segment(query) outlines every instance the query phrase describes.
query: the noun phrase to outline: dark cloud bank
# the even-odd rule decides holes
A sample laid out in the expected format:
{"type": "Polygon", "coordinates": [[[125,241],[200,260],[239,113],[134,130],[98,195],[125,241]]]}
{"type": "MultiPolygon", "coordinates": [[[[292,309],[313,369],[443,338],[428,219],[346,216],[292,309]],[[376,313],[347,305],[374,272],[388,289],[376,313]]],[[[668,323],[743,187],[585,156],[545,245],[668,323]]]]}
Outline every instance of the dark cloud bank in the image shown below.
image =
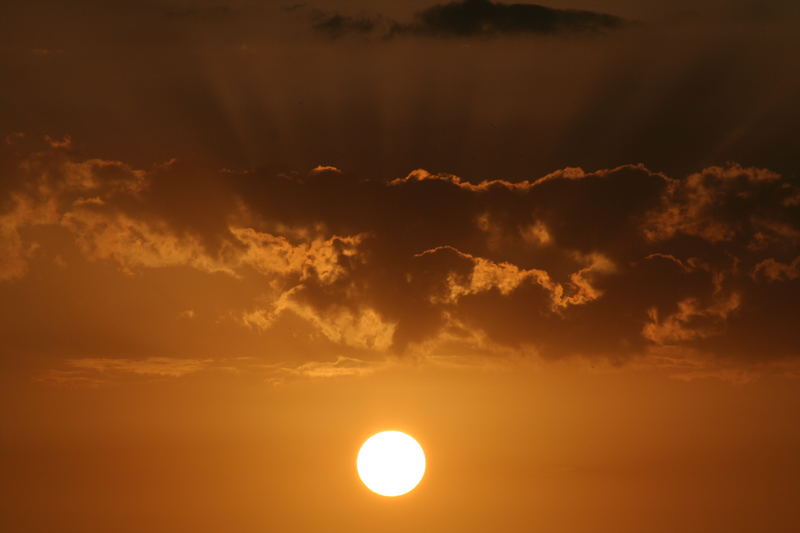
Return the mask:
{"type": "Polygon", "coordinates": [[[487,37],[503,35],[572,33],[579,32],[596,32],[622,27],[626,21],[613,15],[588,11],[567,9],[557,9],[534,4],[508,4],[486,0],[462,0],[462,1],[435,5],[416,13],[413,21],[406,23],[369,15],[350,15],[317,11],[313,15],[313,29],[332,38],[355,34],[379,34],[387,38],[402,36],[452,37],[487,37]]]}
{"type": "Polygon", "coordinates": [[[787,360],[800,356],[800,190],[772,171],[734,166],[707,168],[685,177],[670,177],[636,164],[588,173],[571,167],[532,181],[471,183],[454,176],[417,171],[388,183],[357,178],[332,167],[320,167],[308,173],[284,174],[256,171],[212,171],[173,162],[140,172],[121,162],[76,157],[67,143],[51,142],[47,149],[30,151],[12,138],[4,149],[3,173],[9,177],[0,212],[2,285],[9,287],[23,279],[47,242],[38,242],[31,228],[59,227],[59,239],[75,241],[89,261],[115,264],[128,275],[159,268],[182,268],[236,278],[253,271],[269,297],[262,294],[239,312],[243,327],[269,330],[291,315],[316,328],[340,348],[403,354],[425,347],[494,353],[520,350],[550,358],[578,355],[621,361],[633,356],[654,353],[667,358],[694,354],[756,364],[787,360]]]}

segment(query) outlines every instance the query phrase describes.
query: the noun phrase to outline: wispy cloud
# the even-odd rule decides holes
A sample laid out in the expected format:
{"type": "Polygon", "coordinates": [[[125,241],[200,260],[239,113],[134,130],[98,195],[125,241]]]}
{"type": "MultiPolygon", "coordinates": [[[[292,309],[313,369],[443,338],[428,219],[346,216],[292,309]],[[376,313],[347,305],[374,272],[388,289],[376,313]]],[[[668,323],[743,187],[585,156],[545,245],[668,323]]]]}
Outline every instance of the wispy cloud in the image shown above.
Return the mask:
{"type": "Polygon", "coordinates": [[[36,379],[41,382],[57,385],[78,386],[87,386],[92,387],[112,384],[139,378],[145,379],[166,378],[180,378],[209,368],[214,362],[210,359],[196,359],[165,357],[151,357],[142,359],[122,358],[77,358],[67,360],[62,367],[51,369],[36,379]]]}

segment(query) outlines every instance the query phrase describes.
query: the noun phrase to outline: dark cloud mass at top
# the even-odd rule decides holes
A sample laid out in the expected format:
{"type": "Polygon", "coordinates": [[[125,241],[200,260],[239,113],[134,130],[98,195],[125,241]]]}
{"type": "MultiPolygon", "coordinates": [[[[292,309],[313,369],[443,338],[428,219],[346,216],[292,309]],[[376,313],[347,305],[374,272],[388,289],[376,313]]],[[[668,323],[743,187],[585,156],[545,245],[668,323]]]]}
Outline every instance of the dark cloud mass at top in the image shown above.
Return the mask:
{"type": "Polygon", "coordinates": [[[585,31],[597,31],[622,26],[623,20],[611,15],[586,11],[566,9],[558,9],[532,4],[507,4],[485,0],[464,0],[430,7],[417,14],[418,24],[411,27],[411,32],[440,36],[463,36],[532,33],[548,34],[562,32],[585,31]]]}
{"type": "Polygon", "coordinates": [[[582,32],[594,32],[618,28],[626,22],[621,18],[607,14],[581,10],[559,9],[533,4],[508,4],[486,0],[464,0],[436,5],[416,12],[413,22],[405,23],[366,15],[350,16],[339,13],[314,12],[314,29],[331,37],[339,37],[350,34],[370,34],[378,31],[385,37],[409,36],[450,37],[481,37],[522,34],[548,34],[582,32]]]}

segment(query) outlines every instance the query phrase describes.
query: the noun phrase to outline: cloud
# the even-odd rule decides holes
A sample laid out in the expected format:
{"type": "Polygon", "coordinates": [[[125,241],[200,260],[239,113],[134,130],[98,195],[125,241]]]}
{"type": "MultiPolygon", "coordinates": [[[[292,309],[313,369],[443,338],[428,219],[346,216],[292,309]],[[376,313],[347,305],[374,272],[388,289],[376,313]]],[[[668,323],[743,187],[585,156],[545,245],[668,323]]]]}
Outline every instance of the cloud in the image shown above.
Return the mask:
{"type": "Polygon", "coordinates": [[[350,357],[340,356],[333,361],[312,361],[293,367],[282,367],[269,378],[269,382],[275,385],[280,385],[290,379],[306,378],[311,379],[326,379],[348,377],[360,377],[369,375],[388,367],[392,363],[385,361],[368,361],[350,357]]]}
{"type": "Polygon", "coordinates": [[[351,16],[314,10],[312,17],[313,29],[329,37],[336,38],[348,35],[379,35],[385,38],[401,36],[419,36],[443,38],[452,37],[485,37],[533,34],[545,35],[567,33],[607,31],[621,27],[626,23],[623,19],[609,14],[581,10],[552,8],[534,4],[513,3],[509,4],[487,0],[461,0],[461,1],[435,5],[417,12],[412,22],[404,23],[368,15],[351,16]]]}
{"type": "Polygon", "coordinates": [[[772,258],[766,259],[755,266],[753,270],[753,274],[754,278],[763,277],[766,281],[776,282],[790,280],[797,280],[800,276],[800,255],[789,263],[783,263],[772,258]]]}
{"type": "MultiPolygon", "coordinates": [[[[224,277],[243,294],[235,303],[176,301],[172,320],[202,338],[204,320],[226,321],[254,339],[242,355],[292,360],[297,366],[324,356],[379,360],[389,357],[424,357],[536,355],[549,360],[577,356],[620,362],[660,353],[691,355],[705,361],[725,361],[724,368],[780,367],[780,362],[800,359],[797,304],[800,294],[800,190],[776,172],[734,165],[707,168],[685,177],[671,177],[637,164],[590,172],[571,167],[536,179],[469,181],[456,176],[416,170],[405,177],[386,182],[358,178],[338,169],[316,168],[307,173],[276,174],[265,171],[189,170],[195,167],[174,161],[141,171],[121,162],[79,158],[66,146],[50,144],[30,153],[17,152],[4,163],[26,178],[4,192],[0,222],[5,250],[1,271],[7,288],[28,280],[26,271],[68,245],[89,264],[113,265],[123,274],[120,283],[150,271],[173,272],[172,283],[187,272],[224,277]],[[180,317],[185,309],[195,309],[192,321],[180,317]],[[46,239],[38,231],[44,227],[56,232],[46,239]],[[181,191],[194,201],[180,203],[181,191]]],[[[179,368],[148,361],[126,365],[101,358],[86,358],[70,372],[89,370],[97,374],[179,368]]]]}
{"type": "Polygon", "coordinates": [[[332,360],[315,360],[292,364],[287,362],[267,364],[251,358],[211,358],[203,359],[160,357],[130,358],[111,357],[66,359],[59,367],[50,369],[36,377],[35,381],[51,385],[82,388],[106,387],[145,380],[177,379],[202,372],[247,375],[277,386],[301,379],[330,379],[366,376],[398,364],[394,359],[366,360],[341,355],[332,360]]]}
{"type": "Polygon", "coordinates": [[[337,13],[329,13],[318,11],[313,11],[311,16],[312,20],[312,29],[317,32],[331,38],[337,38],[349,35],[368,35],[373,33],[383,26],[385,32],[391,32],[394,24],[390,22],[384,22],[380,18],[367,15],[353,16],[349,16],[337,13]]]}
{"type": "Polygon", "coordinates": [[[357,257],[358,247],[364,237],[360,235],[341,237],[335,236],[328,239],[313,237],[305,242],[295,245],[283,236],[260,232],[251,228],[231,226],[230,231],[239,242],[246,247],[238,262],[246,264],[265,274],[276,273],[280,274],[297,273],[302,280],[314,277],[325,283],[333,282],[345,274],[341,259],[357,257]]]}
{"type": "Polygon", "coordinates": [[[602,293],[591,286],[588,279],[593,271],[611,273],[614,269],[614,265],[600,254],[589,258],[587,266],[571,274],[568,284],[554,283],[546,271],[537,269],[521,269],[515,265],[505,262],[497,263],[481,257],[475,257],[448,246],[444,246],[424,251],[418,256],[443,252],[453,253],[473,263],[472,269],[467,276],[450,275],[447,281],[448,291],[444,298],[444,302],[457,303],[461,297],[497,290],[501,295],[508,296],[526,282],[534,283],[549,293],[552,309],[583,304],[599,297],[602,293]]]}
{"type": "Polygon", "coordinates": [[[118,373],[148,376],[156,376],[179,377],[196,372],[204,368],[210,362],[206,360],[167,358],[153,357],[139,360],[102,358],[85,358],[70,360],[70,366],[78,369],[103,373],[118,373]]]}
{"type": "Polygon", "coordinates": [[[87,257],[94,260],[110,260],[116,262],[125,273],[132,274],[140,268],[159,268],[171,266],[188,266],[211,273],[218,272],[234,273],[224,260],[210,256],[196,238],[190,235],[178,236],[162,223],[141,221],[121,213],[98,212],[92,209],[83,209],[77,208],[64,213],[61,219],[61,224],[75,235],[77,243],[87,257]]]}
{"type": "Polygon", "coordinates": [[[641,362],[649,368],[655,368],[666,373],[672,378],[687,382],[711,379],[737,384],[746,384],[764,376],[778,376],[792,378],[800,378],[800,361],[796,359],[786,359],[755,361],[745,361],[720,358],[685,350],[677,350],[669,347],[656,350],[641,362]]]}
{"type": "Polygon", "coordinates": [[[407,31],[427,35],[447,37],[452,36],[467,37],[518,34],[547,34],[582,31],[599,31],[618,27],[623,24],[623,20],[615,16],[587,11],[551,8],[533,4],[506,4],[489,0],[461,0],[463,1],[437,5],[419,12],[416,16],[416,23],[410,26],[407,31]]]}
{"type": "Polygon", "coordinates": [[[122,358],[79,358],[67,360],[65,366],[50,370],[38,377],[38,381],[50,384],[83,387],[91,387],[102,386],[137,378],[178,378],[207,369],[213,362],[209,359],[204,360],[163,357],[149,357],[140,359],[122,358]]]}
{"type": "Polygon", "coordinates": [[[288,312],[304,320],[315,328],[318,333],[333,342],[351,348],[358,348],[370,350],[385,351],[391,347],[396,325],[385,321],[377,312],[367,306],[358,306],[352,307],[335,303],[321,307],[304,302],[302,298],[296,298],[296,294],[300,293],[306,288],[301,284],[295,286],[281,294],[269,307],[246,311],[242,315],[242,320],[245,325],[266,330],[272,328],[280,317],[288,312]]]}
{"type": "Polygon", "coordinates": [[[37,246],[33,243],[25,243],[20,232],[21,228],[38,220],[47,220],[47,212],[40,215],[38,206],[33,206],[23,198],[13,197],[10,201],[11,207],[9,211],[0,215],[0,281],[15,279],[21,277],[26,273],[29,259],[35,251],[37,246]]]}

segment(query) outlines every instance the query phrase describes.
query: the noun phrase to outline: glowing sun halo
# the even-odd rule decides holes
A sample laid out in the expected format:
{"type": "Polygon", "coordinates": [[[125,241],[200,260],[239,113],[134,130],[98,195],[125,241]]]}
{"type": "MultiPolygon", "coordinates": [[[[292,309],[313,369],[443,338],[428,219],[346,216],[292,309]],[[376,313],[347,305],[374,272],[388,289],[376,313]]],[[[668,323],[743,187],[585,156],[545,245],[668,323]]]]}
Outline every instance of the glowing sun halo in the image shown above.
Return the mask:
{"type": "Polygon", "coordinates": [[[378,494],[391,497],[403,495],[414,489],[420,482],[425,472],[426,460],[423,449],[415,439],[404,433],[397,431],[383,431],[372,436],[364,442],[359,451],[356,463],[358,474],[362,481],[369,489],[378,494]]]}

